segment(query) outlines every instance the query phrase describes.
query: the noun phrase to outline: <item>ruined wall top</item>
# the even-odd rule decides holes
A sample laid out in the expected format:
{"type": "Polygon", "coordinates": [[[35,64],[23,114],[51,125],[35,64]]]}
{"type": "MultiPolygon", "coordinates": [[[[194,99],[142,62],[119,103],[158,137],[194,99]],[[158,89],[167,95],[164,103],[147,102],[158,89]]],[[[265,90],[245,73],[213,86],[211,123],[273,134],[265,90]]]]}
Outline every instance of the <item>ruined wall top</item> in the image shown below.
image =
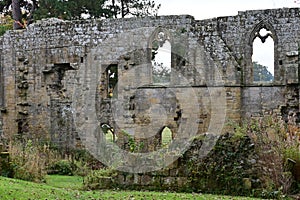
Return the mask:
{"type": "MultiPolygon", "coordinates": [[[[13,46],[13,51],[25,51],[39,48],[78,47],[84,47],[88,49],[102,43],[118,34],[131,30],[133,34],[137,33],[140,28],[153,28],[149,32],[158,27],[162,27],[171,30],[176,30],[187,37],[199,39],[200,42],[210,54],[214,62],[219,64],[224,72],[224,76],[228,77],[226,81],[232,84],[252,84],[251,73],[248,69],[252,64],[251,60],[253,39],[257,31],[262,28],[266,28],[272,32],[273,37],[275,44],[275,79],[274,83],[278,84],[293,83],[297,82],[298,78],[294,75],[288,78],[282,65],[286,64],[290,64],[286,54],[298,51],[298,45],[300,36],[300,8],[284,8],[280,9],[254,10],[240,12],[235,16],[228,16],[202,20],[195,20],[194,17],[188,15],[176,16],[166,16],[139,18],[117,19],[99,19],[76,21],[65,21],[53,18],[39,21],[29,26],[26,30],[16,31],[10,31],[5,34],[1,40],[3,44],[0,48],[4,51],[8,51],[8,46],[13,46]],[[229,70],[228,74],[225,73],[229,70]]],[[[292,71],[296,70],[295,66],[289,65],[292,71]]]]}

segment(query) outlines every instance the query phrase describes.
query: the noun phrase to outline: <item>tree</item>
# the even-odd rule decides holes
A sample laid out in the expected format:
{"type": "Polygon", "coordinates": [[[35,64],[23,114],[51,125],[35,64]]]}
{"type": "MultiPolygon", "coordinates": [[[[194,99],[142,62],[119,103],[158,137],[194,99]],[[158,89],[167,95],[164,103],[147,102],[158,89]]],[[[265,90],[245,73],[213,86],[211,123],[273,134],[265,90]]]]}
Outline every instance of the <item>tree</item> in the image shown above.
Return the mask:
{"type": "Polygon", "coordinates": [[[22,23],[22,15],[20,5],[20,1],[18,0],[12,0],[12,14],[14,22],[13,28],[15,29],[19,29],[23,28],[24,25],[22,23]]]}
{"type": "Polygon", "coordinates": [[[79,19],[83,18],[83,14],[87,14],[84,16],[87,16],[91,18],[102,18],[100,17],[108,18],[112,16],[112,11],[111,11],[107,8],[105,8],[105,4],[106,0],[92,0],[94,1],[88,0],[39,0],[39,6],[34,13],[35,17],[33,18],[38,19],[44,18],[55,17],[65,19],[79,19]]]}
{"type": "Polygon", "coordinates": [[[0,12],[5,15],[10,15],[14,20],[14,29],[24,28],[26,24],[30,23],[34,20],[44,18],[55,17],[65,19],[80,19],[84,17],[95,18],[105,18],[133,16],[134,17],[142,17],[150,15],[156,15],[159,8],[160,8],[160,4],[156,5],[153,0],[82,0],[0,0],[0,12]]]}
{"type": "Polygon", "coordinates": [[[256,62],[253,62],[253,73],[254,81],[257,82],[269,82],[274,80],[274,78],[272,74],[268,71],[267,67],[260,64],[256,62]]]}
{"type": "Polygon", "coordinates": [[[156,3],[152,0],[110,0],[109,2],[108,8],[113,12],[113,16],[116,18],[119,16],[123,18],[127,16],[141,17],[148,16],[157,15],[158,10],[161,6],[161,4],[156,5],[156,3]]]}
{"type": "Polygon", "coordinates": [[[24,27],[24,25],[22,19],[30,19],[30,14],[32,14],[33,9],[36,4],[36,0],[0,0],[0,11],[2,14],[11,16],[14,20],[14,29],[19,29],[24,27]]]}

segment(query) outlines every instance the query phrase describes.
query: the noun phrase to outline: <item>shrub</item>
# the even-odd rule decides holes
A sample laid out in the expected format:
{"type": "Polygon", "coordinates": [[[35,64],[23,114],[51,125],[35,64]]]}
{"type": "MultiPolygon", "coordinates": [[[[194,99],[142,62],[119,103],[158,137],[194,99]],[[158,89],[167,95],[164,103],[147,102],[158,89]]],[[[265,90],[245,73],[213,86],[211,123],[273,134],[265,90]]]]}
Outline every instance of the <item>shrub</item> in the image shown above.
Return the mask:
{"type": "Polygon", "coordinates": [[[298,184],[295,179],[296,175],[300,176],[299,128],[295,123],[289,122],[287,123],[275,116],[262,116],[264,117],[252,118],[239,124],[235,123],[230,123],[233,131],[230,133],[222,135],[218,140],[213,150],[205,158],[201,158],[196,154],[191,154],[191,158],[188,162],[188,167],[191,174],[190,178],[191,184],[195,191],[202,191],[216,193],[235,195],[253,195],[268,198],[279,198],[284,194],[290,194],[297,191],[298,184]]]}
{"type": "Polygon", "coordinates": [[[20,142],[11,142],[9,145],[9,151],[12,169],[13,169],[13,177],[18,179],[22,179],[22,180],[39,182],[44,181],[45,175],[47,174],[46,167],[50,157],[51,152],[48,146],[39,146],[33,145],[32,139],[22,143],[20,142]]]}
{"type": "Polygon", "coordinates": [[[264,117],[253,118],[243,123],[248,127],[244,131],[251,139],[255,147],[255,153],[257,156],[257,161],[253,167],[253,171],[256,171],[256,175],[260,184],[260,189],[255,190],[263,197],[268,198],[275,198],[283,194],[288,194],[292,192],[295,181],[295,177],[293,176],[292,169],[288,160],[292,159],[298,162],[300,153],[299,148],[299,128],[296,124],[294,119],[290,116],[288,124],[280,118],[276,116],[262,116],[264,117]]]}
{"type": "Polygon", "coordinates": [[[9,153],[7,152],[0,152],[0,176],[8,177],[12,178],[13,176],[13,170],[11,165],[9,161],[9,153]]]}
{"type": "Polygon", "coordinates": [[[70,176],[74,175],[77,168],[77,166],[72,162],[68,160],[60,160],[54,163],[50,166],[48,168],[48,174],[68,175],[70,176]]]}
{"type": "Polygon", "coordinates": [[[79,168],[84,168],[85,170],[89,169],[94,170],[98,170],[104,168],[104,165],[98,160],[91,155],[87,150],[81,149],[73,149],[75,150],[71,151],[71,158],[76,164],[79,168]]]}
{"type": "Polygon", "coordinates": [[[109,189],[113,187],[113,182],[112,178],[116,176],[117,174],[117,172],[115,170],[111,169],[103,169],[99,170],[93,170],[85,177],[84,178],[84,188],[87,189],[93,189],[91,190],[100,189],[109,189]]]}
{"type": "Polygon", "coordinates": [[[248,180],[256,179],[255,178],[251,170],[251,163],[255,156],[253,150],[253,144],[248,136],[236,136],[232,134],[225,134],[219,138],[213,150],[203,159],[199,159],[197,154],[193,155],[189,162],[188,166],[190,173],[191,184],[194,189],[192,190],[199,192],[203,191],[213,193],[217,193],[235,195],[247,195],[251,194],[251,186],[246,187],[244,183],[248,180]]]}
{"type": "Polygon", "coordinates": [[[4,33],[8,30],[12,30],[13,28],[13,19],[10,18],[12,17],[7,16],[5,17],[0,17],[0,36],[4,35],[4,33]]]}

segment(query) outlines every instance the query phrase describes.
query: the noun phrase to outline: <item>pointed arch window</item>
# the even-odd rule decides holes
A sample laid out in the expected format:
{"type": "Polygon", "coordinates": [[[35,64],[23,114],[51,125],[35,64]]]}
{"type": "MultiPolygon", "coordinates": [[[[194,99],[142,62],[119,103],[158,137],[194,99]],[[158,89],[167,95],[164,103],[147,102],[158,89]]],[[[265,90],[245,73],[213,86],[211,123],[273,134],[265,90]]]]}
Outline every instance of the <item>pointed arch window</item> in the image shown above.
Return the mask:
{"type": "Polygon", "coordinates": [[[173,134],[170,128],[166,127],[162,130],[161,135],[161,146],[164,147],[168,147],[168,145],[172,142],[173,138],[173,134]]]}
{"type": "Polygon", "coordinates": [[[152,80],[153,84],[169,84],[171,81],[171,43],[169,34],[166,30],[160,29],[154,34],[151,45],[151,53],[152,75],[152,80]]]}
{"type": "Polygon", "coordinates": [[[272,32],[263,27],[264,28],[261,28],[256,32],[255,33],[252,46],[253,47],[252,54],[252,61],[253,83],[264,83],[273,82],[274,80],[274,41],[272,32]]]}

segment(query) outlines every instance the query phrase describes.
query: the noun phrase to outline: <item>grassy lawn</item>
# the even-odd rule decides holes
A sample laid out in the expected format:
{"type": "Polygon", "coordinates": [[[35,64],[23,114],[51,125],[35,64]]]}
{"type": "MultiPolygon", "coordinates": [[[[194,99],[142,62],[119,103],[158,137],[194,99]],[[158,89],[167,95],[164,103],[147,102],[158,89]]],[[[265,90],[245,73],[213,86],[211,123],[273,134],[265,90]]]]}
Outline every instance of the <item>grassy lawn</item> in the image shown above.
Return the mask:
{"type": "Polygon", "coordinates": [[[56,176],[47,176],[46,184],[40,184],[23,181],[19,180],[0,177],[0,200],[10,200],[14,199],[19,200],[25,199],[24,200],[44,199],[51,200],[49,199],[57,200],[80,199],[84,200],[89,199],[120,199],[124,200],[153,199],[176,200],[189,199],[201,199],[205,200],[209,199],[213,199],[220,200],[218,199],[231,200],[250,200],[255,198],[250,198],[234,197],[199,194],[171,193],[167,192],[149,192],[127,191],[115,191],[111,190],[103,191],[83,191],[79,189],[82,187],[82,177],[56,176]]]}
{"type": "Polygon", "coordinates": [[[46,181],[47,185],[52,186],[58,188],[65,188],[75,190],[81,190],[83,186],[83,178],[79,176],[64,176],[56,175],[46,176],[46,181]]]}

